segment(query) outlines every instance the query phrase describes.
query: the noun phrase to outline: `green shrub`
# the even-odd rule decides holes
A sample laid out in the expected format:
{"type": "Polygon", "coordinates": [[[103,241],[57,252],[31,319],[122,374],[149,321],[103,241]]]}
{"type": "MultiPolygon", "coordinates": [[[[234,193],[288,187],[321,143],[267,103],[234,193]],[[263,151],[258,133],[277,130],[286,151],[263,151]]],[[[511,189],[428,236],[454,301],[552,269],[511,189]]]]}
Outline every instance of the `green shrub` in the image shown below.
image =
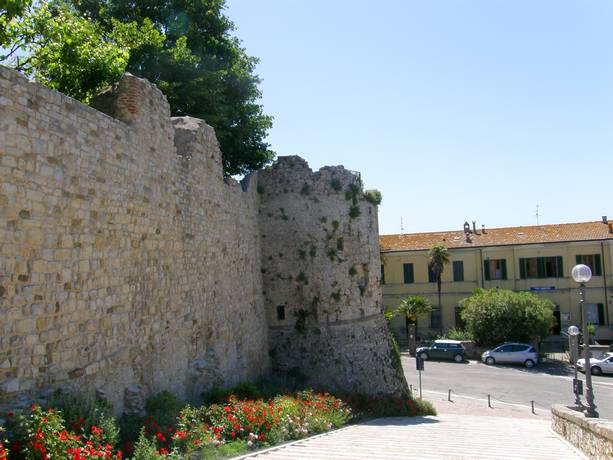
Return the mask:
{"type": "Polygon", "coordinates": [[[380,205],[382,201],[382,195],[380,191],[373,189],[371,190],[366,190],[364,193],[364,198],[369,202],[375,205],[380,205]]]}
{"type": "Polygon", "coordinates": [[[466,330],[459,328],[452,328],[447,331],[441,335],[440,335],[439,339],[445,339],[463,341],[469,341],[473,340],[472,334],[466,330]]]}
{"type": "Polygon", "coordinates": [[[479,289],[471,296],[460,301],[461,315],[466,324],[466,329],[474,338],[478,344],[489,346],[508,341],[530,342],[549,335],[551,329],[554,323],[553,311],[555,307],[551,301],[539,297],[529,292],[517,292],[495,288],[490,290],[479,289]]]}

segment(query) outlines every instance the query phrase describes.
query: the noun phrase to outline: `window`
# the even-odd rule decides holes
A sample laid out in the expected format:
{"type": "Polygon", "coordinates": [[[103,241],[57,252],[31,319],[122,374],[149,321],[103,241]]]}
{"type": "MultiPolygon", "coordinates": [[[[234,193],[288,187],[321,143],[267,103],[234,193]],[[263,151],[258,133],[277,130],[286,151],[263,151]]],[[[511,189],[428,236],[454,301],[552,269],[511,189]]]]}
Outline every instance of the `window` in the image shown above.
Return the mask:
{"type": "Polygon", "coordinates": [[[412,263],[405,263],[403,265],[404,283],[407,284],[414,283],[414,267],[412,263]]]}
{"type": "Polygon", "coordinates": [[[464,281],[463,261],[453,261],[452,265],[453,269],[453,281],[456,282],[460,282],[464,281]]]}
{"type": "Polygon", "coordinates": [[[541,278],[560,278],[564,277],[563,262],[563,257],[559,256],[555,256],[553,257],[546,257],[524,258],[519,258],[520,272],[520,279],[541,278]]]}
{"type": "Polygon", "coordinates": [[[284,320],[285,320],[285,307],[284,305],[281,305],[277,306],[277,320],[281,321],[284,320]]]}
{"type": "Polygon", "coordinates": [[[434,272],[428,264],[428,281],[431,283],[436,282],[437,280],[436,274],[434,272]]]}
{"type": "Polygon", "coordinates": [[[381,284],[385,284],[385,269],[383,264],[381,264],[381,284]]]}
{"type": "Polygon", "coordinates": [[[601,258],[600,254],[595,254],[591,255],[576,255],[576,264],[582,264],[587,265],[591,270],[594,276],[602,276],[601,258]]]}
{"type": "Polygon", "coordinates": [[[506,280],[507,278],[506,259],[489,259],[484,261],[484,276],[485,280],[506,280]]]}
{"type": "Polygon", "coordinates": [[[601,302],[597,304],[586,304],[586,318],[588,324],[601,325],[605,325],[604,310],[604,306],[601,302]]]}
{"type": "Polygon", "coordinates": [[[441,329],[441,313],[440,309],[433,309],[430,316],[430,327],[433,329],[441,329]]]}

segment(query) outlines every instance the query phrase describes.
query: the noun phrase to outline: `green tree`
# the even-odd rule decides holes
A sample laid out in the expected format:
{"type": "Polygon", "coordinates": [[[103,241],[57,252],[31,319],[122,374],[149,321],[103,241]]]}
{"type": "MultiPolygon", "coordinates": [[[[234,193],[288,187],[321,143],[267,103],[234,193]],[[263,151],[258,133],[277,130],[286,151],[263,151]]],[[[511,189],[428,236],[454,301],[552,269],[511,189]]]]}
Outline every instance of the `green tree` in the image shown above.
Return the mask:
{"type": "Polygon", "coordinates": [[[151,25],[151,21],[143,21],[140,25],[135,22],[125,23],[113,20],[111,29],[106,31],[98,24],[79,13],[65,1],[34,2],[11,19],[4,30],[8,38],[6,55],[0,56],[0,62],[6,63],[51,88],[55,89],[82,101],[87,102],[102,88],[118,80],[128,64],[131,50],[145,46],[157,48],[161,48],[165,37],[151,25]]]}
{"type": "Polygon", "coordinates": [[[11,34],[8,26],[15,17],[20,17],[30,4],[30,0],[0,0],[0,47],[4,47],[11,44],[11,34]]]}
{"type": "Polygon", "coordinates": [[[113,29],[113,19],[125,23],[135,21],[142,25],[147,19],[165,36],[163,49],[145,45],[131,52],[127,70],[154,82],[168,98],[173,116],[189,115],[203,119],[214,128],[221,147],[225,173],[229,175],[242,174],[258,169],[271,161],[274,155],[265,141],[267,131],[272,125],[272,118],[264,114],[258,102],[261,94],[258,88],[261,79],[254,73],[258,59],[248,55],[238,39],[231,35],[235,25],[223,14],[225,0],[108,0],[75,0],[79,9],[99,23],[108,31],[113,29]],[[177,47],[181,40],[185,41],[185,48],[194,59],[180,59],[167,51],[177,47]]]}
{"type": "Polygon", "coordinates": [[[449,261],[449,252],[447,247],[440,243],[436,243],[429,249],[428,254],[429,261],[428,262],[428,266],[435,276],[437,285],[438,303],[439,308],[441,308],[441,277],[445,266],[449,261]]]}
{"type": "Polygon", "coordinates": [[[475,339],[480,344],[488,346],[507,341],[516,341],[529,342],[548,336],[554,324],[553,311],[555,307],[552,302],[529,292],[517,292],[495,288],[490,290],[477,289],[471,296],[459,302],[462,309],[461,315],[466,324],[466,329],[475,339]]]}
{"type": "Polygon", "coordinates": [[[395,309],[385,313],[388,321],[399,315],[405,316],[409,321],[411,323],[415,323],[419,317],[431,312],[432,308],[427,299],[422,296],[412,295],[414,296],[409,296],[401,300],[399,306],[395,309]]]}

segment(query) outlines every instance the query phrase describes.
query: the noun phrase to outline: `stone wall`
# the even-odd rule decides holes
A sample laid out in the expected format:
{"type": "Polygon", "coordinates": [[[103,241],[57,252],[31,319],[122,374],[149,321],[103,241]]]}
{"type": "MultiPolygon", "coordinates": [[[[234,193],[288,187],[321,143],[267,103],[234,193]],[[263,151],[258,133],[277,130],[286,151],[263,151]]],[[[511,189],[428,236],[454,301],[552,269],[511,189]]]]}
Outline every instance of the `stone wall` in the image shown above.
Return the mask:
{"type": "Polygon", "coordinates": [[[0,398],[13,404],[16,395],[32,395],[43,389],[65,386],[98,388],[121,409],[124,387],[139,383],[147,393],[168,389],[189,400],[214,384],[231,384],[266,374],[270,368],[267,330],[262,293],[259,232],[257,227],[258,193],[248,179],[242,184],[223,179],[220,152],[213,130],[199,119],[171,118],[168,103],[159,90],[144,80],[126,75],[117,87],[97,103],[116,118],[112,118],[59,93],[30,82],[11,70],[0,67],[0,398]]]}
{"type": "Polygon", "coordinates": [[[360,175],[340,167],[324,167],[314,174],[303,159],[295,157],[282,157],[270,168],[259,173],[258,190],[260,194],[260,222],[265,303],[269,325],[273,364],[276,370],[304,379],[311,386],[351,392],[398,394],[407,388],[393,351],[382,313],[378,235],[377,207],[364,199],[360,175]]]}
{"type": "Polygon", "coordinates": [[[591,459],[609,459],[613,458],[613,421],[600,419],[589,418],[585,417],[582,413],[565,406],[559,405],[552,406],[552,429],[563,437],[577,448],[581,450],[591,459]]]}
{"type": "Polygon", "coordinates": [[[167,389],[187,400],[197,400],[200,393],[216,385],[229,385],[267,375],[271,369],[308,376],[308,383],[330,389],[395,394],[406,389],[383,319],[379,282],[380,268],[376,207],[364,200],[359,176],[341,167],[325,168],[314,174],[299,157],[283,157],[270,168],[245,178],[241,183],[223,178],[221,155],[213,129],[203,121],[189,117],[171,118],[167,100],[153,84],[128,74],[116,85],[96,98],[90,107],[29,81],[17,73],[0,66],[0,406],[25,404],[57,387],[96,390],[121,410],[125,399],[139,401],[146,395],[167,389]]]}

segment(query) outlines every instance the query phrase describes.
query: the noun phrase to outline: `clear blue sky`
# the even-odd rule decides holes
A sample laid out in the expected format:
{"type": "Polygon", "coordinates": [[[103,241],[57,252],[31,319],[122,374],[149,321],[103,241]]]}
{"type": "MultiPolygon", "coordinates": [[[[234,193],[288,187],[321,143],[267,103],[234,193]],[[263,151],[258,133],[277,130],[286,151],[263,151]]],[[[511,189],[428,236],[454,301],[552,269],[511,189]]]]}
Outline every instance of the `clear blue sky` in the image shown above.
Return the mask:
{"type": "Polygon", "coordinates": [[[381,233],[399,233],[401,215],[406,233],[413,232],[461,229],[465,219],[492,227],[536,224],[535,207],[540,204],[541,224],[595,220],[606,214],[613,218],[613,0],[464,0],[393,0],[228,0],[227,14],[238,26],[236,33],[249,53],[261,59],[258,67],[265,111],[276,118],[268,140],[278,155],[299,154],[314,168],[340,164],[361,172],[367,188],[378,188],[384,196],[379,215],[381,233]]]}

